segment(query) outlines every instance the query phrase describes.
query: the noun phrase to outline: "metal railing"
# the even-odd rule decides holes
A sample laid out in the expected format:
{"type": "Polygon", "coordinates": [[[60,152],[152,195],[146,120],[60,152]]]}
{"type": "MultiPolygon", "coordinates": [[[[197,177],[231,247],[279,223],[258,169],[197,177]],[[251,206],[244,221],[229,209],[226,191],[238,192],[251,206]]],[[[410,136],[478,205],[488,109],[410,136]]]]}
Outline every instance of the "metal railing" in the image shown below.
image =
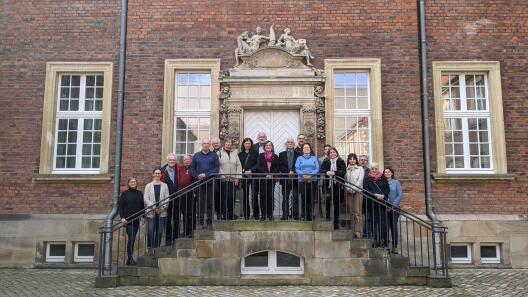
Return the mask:
{"type": "Polygon", "coordinates": [[[349,230],[359,237],[370,239],[373,247],[389,253],[398,254],[408,258],[411,266],[429,268],[429,275],[437,277],[448,277],[447,244],[446,240],[447,228],[434,226],[429,222],[385,200],[379,200],[371,193],[340,178],[330,178],[322,174],[311,174],[302,176],[285,174],[252,174],[246,175],[213,175],[202,181],[195,182],[151,206],[133,215],[126,225],[119,222],[110,227],[100,227],[99,276],[116,275],[120,267],[127,266],[129,258],[136,258],[142,255],[154,255],[161,246],[175,246],[176,239],[192,238],[196,229],[212,229],[212,225],[221,220],[233,220],[332,221],[335,229],[349,230]],[[105,243],[110,244],[110,250],[103,249],[105,243]],[[146,221],[146,228],[142,228],[143,221],[146,221]],[[434,247],[440,245],[440,251],[434,247]],[[354,191],[361,194],[352,195],[354,191]]]}

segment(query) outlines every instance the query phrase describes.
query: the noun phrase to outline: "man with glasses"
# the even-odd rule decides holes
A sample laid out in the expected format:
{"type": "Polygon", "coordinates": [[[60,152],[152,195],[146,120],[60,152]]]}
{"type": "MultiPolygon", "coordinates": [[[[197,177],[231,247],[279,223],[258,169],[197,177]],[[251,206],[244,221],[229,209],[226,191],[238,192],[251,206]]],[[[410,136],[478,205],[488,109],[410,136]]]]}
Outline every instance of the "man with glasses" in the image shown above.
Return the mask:
{"type": "Polygon", "coordinates": [[[280,179],[280,183],[282,188],[283,199],[282,208],[282,220],[288,220],[289,216],[289,201],[290,193],[292,193],[292,215],[295,220],[299,220],[298,189],[298,181],[295,172],[295,164],[297,157],[302,156],[294,149],[295,145],[294,138],[290,137],[286,141],[286,150],[279,154],[279,169],[281,173],[288,174],[287,176],[283,175],[280,179]]]}

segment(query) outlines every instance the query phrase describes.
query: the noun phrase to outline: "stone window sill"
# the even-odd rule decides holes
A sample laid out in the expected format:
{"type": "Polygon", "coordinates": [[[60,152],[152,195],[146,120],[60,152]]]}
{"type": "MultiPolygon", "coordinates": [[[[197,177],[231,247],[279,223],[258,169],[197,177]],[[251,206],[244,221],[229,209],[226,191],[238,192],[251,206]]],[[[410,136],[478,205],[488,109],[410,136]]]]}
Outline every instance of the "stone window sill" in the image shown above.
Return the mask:
{"type": "Polygon", "coordinates": [[[510,182],[515,181],[517,174],[445,174],[433,173],[432,176],[435,182],[441,183],[458,182],[510,182]]]}
{"type": "Polygon", "coordinates": [[[37,174],[32,177],[32,183],[93,183],[110,183],[113,179],[113,175],[105,174],[37,174]]]}

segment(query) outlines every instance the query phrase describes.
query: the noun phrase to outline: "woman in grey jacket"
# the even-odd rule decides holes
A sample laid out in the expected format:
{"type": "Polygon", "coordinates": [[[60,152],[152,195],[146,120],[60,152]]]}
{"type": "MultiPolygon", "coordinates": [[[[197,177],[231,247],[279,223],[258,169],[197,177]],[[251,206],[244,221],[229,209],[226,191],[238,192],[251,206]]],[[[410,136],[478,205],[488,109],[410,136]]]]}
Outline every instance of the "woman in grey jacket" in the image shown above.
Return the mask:
{"type": "Polygon", "coordinates": [[[221,197],[220,204],[220,219],[234,220],[234,216],[233,212],[236,194],[236,187],[238,187],[239,182],[242,172],[242,168],[237,149],[232,149],[232,139],[227,137],[224,141],[224,148],[217,152],[220,162],[220,167],[219,171],[221,179],[220,186],[220,193],[221,197]]]}
{"type": "Polygon", "coordinates": [[[152,256],[154,255],[154,249],[159,247],[161,242],[161,238],[164,231],[165,221],[167,214],[166,210],[168,201],[162,201],[169,196],[168,186],[160,180],[162,173],[161,168],[157,167],[152,171],[152,181],[145,186],[144,195],[144,201],[145,207],[150,209],[146,213],[147,219],[147,240],[148,254],[152,256]]]}

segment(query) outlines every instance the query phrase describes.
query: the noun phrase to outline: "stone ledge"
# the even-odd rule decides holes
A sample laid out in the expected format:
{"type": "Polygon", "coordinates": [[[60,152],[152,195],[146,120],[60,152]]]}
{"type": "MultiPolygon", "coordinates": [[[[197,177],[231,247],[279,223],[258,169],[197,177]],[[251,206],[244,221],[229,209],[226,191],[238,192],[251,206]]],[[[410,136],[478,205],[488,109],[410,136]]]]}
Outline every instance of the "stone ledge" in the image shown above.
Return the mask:
{"type": "Polygon", "coordinates": [[[110,183],[113,179],[113,175],[105,174],[37,174],[32,176],[32,183],[110,183]]]}
{"type": "Polygon", "coordinates": [[[517,174],[447,174],[433,173],[432,176],[435,182],[441,183],[460,182],[470,182],[481,183],[493,181],[496,182],[511,182],[516,180],[517,174]]]}

